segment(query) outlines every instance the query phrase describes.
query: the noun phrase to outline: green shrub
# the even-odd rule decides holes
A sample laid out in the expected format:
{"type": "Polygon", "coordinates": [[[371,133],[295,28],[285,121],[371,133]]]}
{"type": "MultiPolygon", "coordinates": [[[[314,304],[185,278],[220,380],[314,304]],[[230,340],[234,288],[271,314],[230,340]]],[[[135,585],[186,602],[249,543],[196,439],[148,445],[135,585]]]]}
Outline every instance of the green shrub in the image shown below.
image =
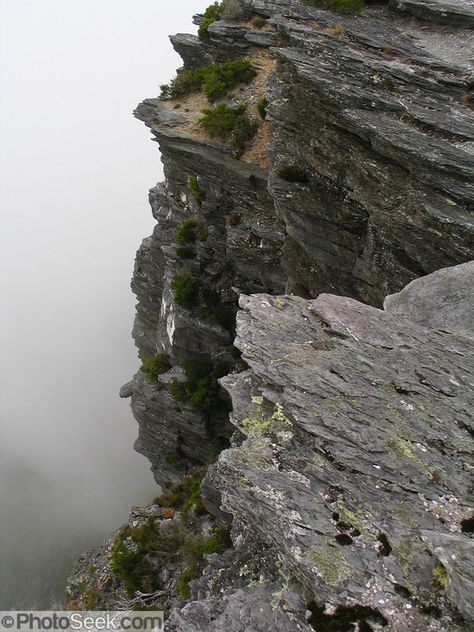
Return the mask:
{"type": "Polygon", "coordinates": [[[208,554],[220,553],[231,546],[232,546],[232,541],[230,535],[230,529],[224,526],[220,526],[214,528],[209,537],[205,539],[194,547],[194,552],[198,554],[208,554]]]}
{"type": "Polygon", "coordinates": [[[222,15],[224,2],[215,2],[208,7],[204,13],[204,18],[200,25],[199,24],[198,35],[199,39],[204,40],[209,39],[208,31],[208,27],[214,22],[220,19],[222,15]]]}
{"type": "Polygon", "coordinates": [[[171,98],[170,96],[171,88],[169,84],[162,84],[160,87],[160,99],[165,100],[171,98]]]}
{"type": "Polygon", "coordinates": [[[183,362],[182,366],[186,378],[184,382],[180,382],[176,379],[171,380],[169,387],[169,391],[171,395],[177,402],[187,400],[189,400],[193,408],[207,413],[211,413],[219,409],[228,407],[228,402],[221,397],[222,391],[217,380],[227,374],[230,370],[230,366],[226,364],[221,364],[213,365],[209,362],[188,360],[183,362]]]}
{"type": "Polygon", "coordinates": [[[200,220],[195,218],[188,218],[183,220],[176,234],[175,240],[177,244],[183,245],[193,243],[197,241],[205,241],[208,236],[208,230],[204,223],[200,220]]]}
{"type": "Polygon", "coordinates": [[[250,120],[246,114],[246,106],[242,104],[236,107],[232,108],[225,104],[221,104],[211,109],[207,109],[203,110],[204,116],[200,119],[200,123],[209,134],[224,141],[229,142],[230,146],[239,151],[243,151],[248,142],[253,138],[257,130],[258,125],[250,120]]]}
{"type": "Polygon", "coordinates": [[[191,275],[187,276],[179,275],[175,275],[171,282],[171,288],[173,292],[173,298],[175,302],[182,307],[189,309],[193,308],[199,303],[200,288],[198,279],[191,275]]]}
{"type": "Polygon", "coordinates": [[[246,60],[234,60],[221,64],[217,64],[204,69],[204,80],[202,86],[203,91],[206,97],[211,101],[224,96],[234,87],[240,83],[248,82],[257,74],[252,66],[251,62],[246,60]]]}
{"type": "Polygon", "coordinates": [[[176,248],[176,253],[178,257],[185,259],[193,259],[196,257],[196,253],[192,247],[188,246],[182,246],[176,248]]]}
{"type": "Polygon", "coordinates": [[[252,27],[259,29],[263,28],[266,24],[267,20],[262,16],[258,15],[251,20],[252,27]]]}
{"type": "Polygon", "coordinates": [[[201,571],[199,567],[197,562],[193,562],[191,565],[182,572],[178,581],[177,587],[181,598],[185,600],[190,598],[191,594],[190,586],[189,585],[192,580],[196,579],[201,576],[201,571]]]}
{"type": "Polygon", "coordinates": [[[163,100],[180,98],[190,93],[197,91],[202,90],[209,101],[225,96],[231,89],[240,83],[248,82],[257,74],[250,61],[237,59],[220,64],[215,64],[191,70],[186,70],[181,72],[168,84],[162,85],[160,97],[163,100]]]}
{"type": "Polygon", "coordinates": [[[148,554],[152,552],[161,553],[169,553],[174,552],[179,548],[181,541],[178,533],[162,534],[151,517],[145,523],[135,529],[125,528],[117,538],[112,548],[111,555],[111,571],[122,583],[130,596],[137,590],[148,591],[153,591],[159,588],[159,570],[148,561],[148,554]],[[125,540],[130,536],[134,544],[126,545],[125,540]]]}
{"type": "Polygon", "coordinates": [[[258,112],[262,119],[266,119],[267,111],[268,101],[266,97],[262,97],[259,101],[257,105],[258,112]]]}
{"type": "Polygon", "coordinates": [[[276,171],[276,175],[279,177],[289,182],[308,183],[308,175],[306,171],[300,166],[295,164],[282,164],[276,171]]]}
{"type": "Polygon", "coordinates": [[[188,182],[189,187],[194,198],[199,207],[201,207],[206,198],[206,193],[201,187],[198,180],[197,176],[192,176],[188,182]]]}
{"type": "Polygon", "coordinates": [[[152,380],[158,380],[159,375],[166,372],[171,368],[171,364],[168,356],[166,353],[162,352],[153,357],[147,359],[141,364],[140,370],[149,376],[152,380]]]}
{"type": "Polygon", "coordinates": [[[349,13],[360,12],[363,8],[365,3],[364,0],[302,0],[303,4],[319,7],[322,5],[328,9],[338,13],[349,13]]]}
{"type": "Polygon", "coordinates": [[[184,477],[161,496],[155,499],[155,503],[161,506],[171,507],[182,511],[185,516],[193,509],[199,515],[206,513],[201,501],[200,485],[207,472],[207,466],[203,466],[195,469],[184,477]]]}

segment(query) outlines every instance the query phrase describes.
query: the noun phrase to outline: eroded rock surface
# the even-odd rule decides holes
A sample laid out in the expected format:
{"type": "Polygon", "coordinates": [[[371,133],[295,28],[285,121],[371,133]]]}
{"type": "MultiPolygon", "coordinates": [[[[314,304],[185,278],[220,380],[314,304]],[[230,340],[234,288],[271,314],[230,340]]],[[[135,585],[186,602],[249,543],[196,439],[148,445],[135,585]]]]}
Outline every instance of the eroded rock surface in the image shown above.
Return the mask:
{"type": "Polygon", "coordinates": [[[473,298],[465,289],[474,283],[474,263],[468,263],[415,281],[405,290],[389,299],[384,311],[344,298],[326,294],[309,301],[293,296],[276,297],[261,295],[241,298],[236,343],[252,370],[223,380],[233,399],[232,421],[242,435],[243,443],[223,452],[209,476],[222,493],[222,508],[269,543],[283,566],[318,602],[345,605],[360,604],[377,609],[387,621],[386,630],[458,630],[450,605],[472,621],[472,539],[461,531],[461,521],[472,514],[473,454],[472,436],[473,384],[473,298]],[[440,324],[436,311],[443,296],[443,320],[440,324]],[[437,608],[438,620],[425,614],[437,608]],[[446,278],[450,280],[451,294],[446,294],[446,278]]]}
{"type": "Polygon", "coordinates": [[[129,397],[140,431],[135,447],[150,460],[156,481],[171,494],[186,474],[213,463],[202,484],[199,503],[161,508],[154,504],[133,514],[127,526],[78,564],[70,589],[69,598],[83,608],[91,591],[100,607],[147,605],[166,608],[170,631],[233,630],[442,632],[465,632],[473,623],[472,476],[473,263],[474,129],[472,115],[474,6],[464,0],[391,0],[388,5],[371,3],[358,15],[340,15],[293,0],[232,0],[233,13],[209,26],[207,39],[181,33],[170,38],[188,70],[240,58],[251,60],[256,76],[217,101],[233,106],[243,104],[258,129],[251,143],[240,151],[209,136],[198,122],[209,100],[199,91],[174,99],[147,98],[135,111],[159,143],[166,179],[149,192],[156,228],[138,250],[132,286],[138,300],[133,334],[142,362],[162,356],[163,370],[154,378],[143,368],[121,389],[121,397],[129,397]],[[126,591],[109,558],[121,536],[132,555],[148,518],[149,529],[179,532],[179,551],[165,563],[152,549],[144,566],[153,591],[126,591]],[[201,553],[195,567],[189,541],[230,525],[233,546],[222,553],[201,553]],[[176,298],[184,279],[194,284],[195,302],[176,298]],[[262,98],[267,99],[265,120],[258,114],[262,98]],[[91,566],[98,567],[100,582],[87,571],[91,566]],[[193,239],[180,239],[186,226],[193,239]],[[154,578],[151,562],[161,567],[154,578]]]}

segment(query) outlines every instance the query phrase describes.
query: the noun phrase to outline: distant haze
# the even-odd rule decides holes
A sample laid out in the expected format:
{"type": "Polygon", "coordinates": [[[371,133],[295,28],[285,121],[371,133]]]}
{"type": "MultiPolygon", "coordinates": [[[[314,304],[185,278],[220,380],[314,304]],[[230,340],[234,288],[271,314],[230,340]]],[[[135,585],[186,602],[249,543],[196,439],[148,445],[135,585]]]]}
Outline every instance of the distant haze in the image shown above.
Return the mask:
{"type": "Polygon", "coordinates": [[[74,557],[85,548],[93,546],[125,520],[130,505],[148,502],[157,491],[145,460],[131,449],[137,433],[128,402],[118,399],[118,388],[131,377],[139,364],[130,334],[134,311],[134,298],[128,288],[136,249],[153,228],[146,193],[162,176],[157,145],[149,141],[150,132],[130,114],[141,99],[158,95],[160,84],[169,80],[181,63],[168,41],[168,33],[195,30],[190,18],[207,6],[207,1],[115,0],[0,0],[0,401],[0,610],[15,606],[46,608],[61,598],[62,584],[74,557]]]}

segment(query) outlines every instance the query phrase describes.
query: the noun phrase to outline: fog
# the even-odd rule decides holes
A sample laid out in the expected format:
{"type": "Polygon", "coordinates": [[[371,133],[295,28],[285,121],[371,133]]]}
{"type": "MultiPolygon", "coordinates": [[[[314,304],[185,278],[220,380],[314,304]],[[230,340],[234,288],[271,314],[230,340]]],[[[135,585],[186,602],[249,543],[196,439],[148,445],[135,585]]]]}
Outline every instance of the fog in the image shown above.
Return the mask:
{"type": "Polygon", "coordinates": [[[181,63],[168,41],[168,33],[195,30],[190,17],[207,6],[207,0],[175,0],[168,4],[158,0],[0,0],[0,468],[0,608],[47,608],[61,603],[64,582],[75,556],[98,543],[126,519],[130,505],[147,503],[157,491],[146,460],[131,449],[137,433],[128,402],[118,399],[118,388],[129,379],[139,364],[130,334],[134,312],[134,298],[129,288],[135,252],[142,239],[153,230],[147,199],[147,190],[163,177],[157,147],[144,126],[130,114],[141,99],[158,95],[160,84],[169,80],[181,63]]]}

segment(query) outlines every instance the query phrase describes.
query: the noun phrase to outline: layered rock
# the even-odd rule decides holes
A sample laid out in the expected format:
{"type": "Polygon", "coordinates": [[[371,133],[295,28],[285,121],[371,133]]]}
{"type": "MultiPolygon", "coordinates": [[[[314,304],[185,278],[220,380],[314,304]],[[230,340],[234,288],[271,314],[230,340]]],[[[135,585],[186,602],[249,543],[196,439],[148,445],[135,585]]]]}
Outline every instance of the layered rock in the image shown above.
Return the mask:
{"type": "Polygon", "coordinates": [[[373,620],[388,630],[463,630],[451,607],[471,622],[474,614],[472,597],[474,548],[467,524],[472,513],[473,449],[472,439],[474,311],[472,294],[474,263],[448,269],[413,282],[401,293],[388,297],[383,311],[349,299],[326,294],[309,301],[293,296],[260,295],[242,298],[236,343],[252,370],[222,380],[233,399],[232,421],[242,439],[221,454],[208,477],[222,493],[222,509],[234,516],[234,530],[239,525],[266,543],[305,597],[330,613],[338,606],[367,606],[377,611],[373,620]]]}
{"type": "MultiPolygon", "coordinates": [[[[220,100],[231,105],[245,104],[258,130],[251,144],[239,151],[208,136],[198,121],[208,100],[199,91],[176,99],[146,99],[134,112],[151,130],[160,147],[166,180],[150,191],[150,203],[157,226],[137,254],[132,286],[138,300],[133,335],[143,362],[163,353],[167,365],[156,380],[140,370],[120,393],[130,399],[140,429],[135,448],[149,458],[156,481],[167,490],[196,467],[214,462],[200,489],[208,516],[191,523],[191,535],[200,538],[218,523],[232,524],[233,549],[207,558],[202,577],[190,583],[190,598],[179,593],[180,576],[188,569],[176,560],[166,566],[164,585],[154,604],[172,612],[167,628],[174,630],[235,630],[325,630],[462,631],[472,622],[472,541],[469,534],[472,487],[472,319],[473,254],[474,126],[472,121],[473,7],[465,2],[396,0],[387,5],[370,5],[357,15],[339,15],[292,0],[237,0],[230,15],[209,25],[207,40],[180,33],[170,39],[189,70],[242,57],[251,60],[257,75],[220,100]],[[195,303],[177,299],[176,286],[189,278],[200,291],[195,303]],[[178,239],[187,221],[197,232],[190,241],[178,239]],[[258,103],[266,97],[266,119],[258,118],[258,103]],[[189,388],[190,372],[202,370],[189,388]]],[[[100,604],[130,604],[107,559],[117,535],[97,554],[107,597],[100,604]]],[[[188,519],[179,512],[170,519],[153,504],[144,512],[159,528],[189,531],[188,519]]],[[[86,557],[76,571],[74,586],[87,582],[86,557]]],[[[77,589],[71,587],[70,599],[83,603],[77,589]]],[[[141,526],[134,513],[129,528],[141,526]]]]}

